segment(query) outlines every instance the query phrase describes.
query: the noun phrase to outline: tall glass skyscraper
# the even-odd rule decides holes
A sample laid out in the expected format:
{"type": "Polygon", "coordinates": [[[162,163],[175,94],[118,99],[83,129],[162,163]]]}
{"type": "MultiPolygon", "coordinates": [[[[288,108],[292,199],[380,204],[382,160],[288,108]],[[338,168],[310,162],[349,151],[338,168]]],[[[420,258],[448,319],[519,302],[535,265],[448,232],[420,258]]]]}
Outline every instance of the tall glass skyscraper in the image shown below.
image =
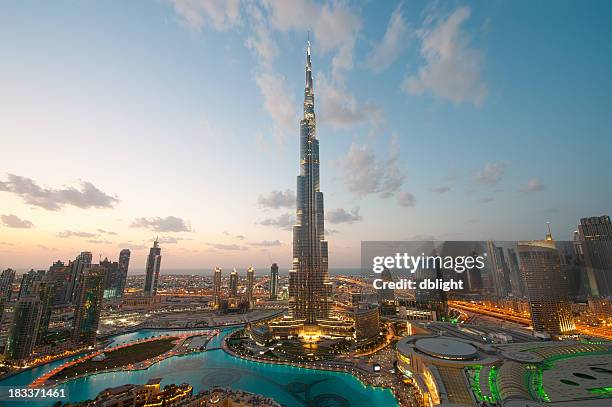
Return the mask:
{"type": "Polygon", "coordinates": [[[292,269],[289,273],[289,298],[291,315],[294,319],[305,320],[305,324],[315,325],[317,321],[329,318],[331,287],[328,276],[328,244],[324,237],[324,207],[323,194],[320,190],[319,163],[319,142],[316,136],[316,119],[314,109],[314,94],[311,61],[311,52],[310,41],[308,41],[305,71],[304,114],[300,124],[300,174],[297,178],[297,199],[296,224],[293,228],[293,254],[292,269]]]}
{"type": "Polygon", "coordinates": [[[157,291],[161,260],[161,249],[159,246],[158,240],[156,239],[153,246],[150,250],[149,254],[147,258],[146,269],[146,273],[144,291],[144,295],[152,296],[156,295],[157,291]]]}

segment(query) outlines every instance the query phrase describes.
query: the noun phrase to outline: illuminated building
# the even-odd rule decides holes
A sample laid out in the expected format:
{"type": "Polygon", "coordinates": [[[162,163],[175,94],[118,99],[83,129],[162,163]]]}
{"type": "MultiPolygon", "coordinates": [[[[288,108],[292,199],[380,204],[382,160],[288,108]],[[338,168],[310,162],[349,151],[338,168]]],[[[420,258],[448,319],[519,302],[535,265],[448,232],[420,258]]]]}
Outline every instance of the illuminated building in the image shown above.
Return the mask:
{"type": "Polygon", "coordinates": [[[315,325],[319,319],[328,319],[331,300],[331,284],[328,277],[328,244],[324,237],[324,209],[323,194],[320,190],[319,165],[319,142],[316,136],[316,121],[314,109],[314,94],[311,61],[311,53],[310,42],[308,42],[305,67],[304,116],[300,123],[300,174],[297,178],[297,199],[296,224],[293,228],[293,255],[292,268],[289,272],[289,293],[290,313],[295,320],[304,320],[305,324],[315,325]]]}
{"type": "Polygon", "coordinates": [[[75,307],[75,311],[73,333],[73,342],[91,345],[95,343],[99,323],[103,297],[106,268],[99,265],[91,265],[83,271],[83,279],[78,292],[75,307]]]}
{"type": "Polygon", "coordinates": [[[248,268],[247,273],[247,285],[246,290],[247,300],[249,303],[251,307],[253,303],[254,276],[254,269],[252,266],[248,268]]]}
{"type": "Polygon", "coordinates": [[[74,261],[69,263],[70,269],[70,283],[67,292],[65,302],[69,302],[76,303],[79,287],[82,281],[83,274],[83,270],[88,267],[92,264],[92,253],[85,251],[79,254],[74,261]]]}
{"type": "Polygon", "coordinates": [[[157,291],[161,261],[161,249],[158,240],[156,239],[153,246],[150,250],[149,254],[147,258],[146,267],[146,273],[144,289],[144,294],[152,296],[156,295],[157,291]]]}
{"type": "Polygon", "coordinates": [[[236,297],[238,292],[238,274],[236,270],[237,269],[233,269],[231,273],[230,272],[229,285],[230,294],[232,297],[236,297]]]}
{"type": "Polygon", "coordinates": [[[40,305],[40,320],[38,326],[38,331],[36,337],[36,345],[42,344],[48,332],[49,325],[54,303],[58,289],[59,283],[50,278],[53,274],[49,274],[43,279],[39,293],[40,305]]]}
{"type": "Polygon", "coordinates": [[[358,343],[366,343],[374,340],[378,338],[380,333],[380,326],[379,307],[376,305],[366,304],[362,304],[355,308],[353,313],[354,317],[355,331],[355,338],[358,343]]]}
{"type": "Polygon", "coordinates": [[[167,407],[181,405],[186,405],[182,402],[192,397],[193,387],[186,383],[179,385],[171,384],[161,388],[161,378],[150,379],[145,385],[127,384],[102,390],[90,405],[105,407],[125,407],[129,406],[150,407],[167,407]]]}
{"type": "Polygon", "coordinates": [[[498,298],[505,298],[510,291],[510,278],[508,264],[505,259],[503,247],[496,246],[493,241],[487,241],[488,253],[488,258],[490,262],[493,281],[493,285],[495,296],[498,298]]]}
{"type": "Polygon", "coordinates": [[[131,253],[129,249],[123,249],[120,251],[118,263],[119,271],[118,281],[116,285],[116,295],[119,297],[123,297],[123,293],[125,288],[129,266],[130,256],[131,258],[131,253]]]}
{"type": "Polygon", "coordinates": [[[218,267],[215,267],[214,271],[213,282],[213,299],[215,307],[219,307],[219,303],[221,295],[222,273],[222,269],[218,267]]]}
{"type": "Polygon", "coordinates": [[[278,273],[279,269],[277,264],[273,263],[270,270],[270,299],[273,300],[277,300],[278,296],[278,273]]]}
{"type": "Polygon", "coordinates": [[[0,297],[10,300],[10,298],[12,291],[12,286],[15,279],[15,270],[10,268],[3,270],[0,276],[0,297]]]}
{"type": "Polygon", "coordinates": [[[552,335],[560,335],[572,332],[575,328],[568,296],[567,277],[561,273],[561,259],[557,248],[549,233],[547,240],[518,242],[517,247],[521,265],[521,269],[526,285],[530,308],[533,327],[534,331],[546,332],[552,335]]]}
{"type": "Polygon", "coordinates": [[[18,297],[18,299],[25,297],[33,296],[38,294],[39,287],[42,280],[45,274],[44,270],[35,271],[32,269],[27,273],[22,276],[18,297]]]}
{"type": "Polygon", "coordinates": [[[106,258],[100,262],[100,266],[106,268],[106,274],[104,286],[104,299],[110,298],[121,297],[118,294],[118,286],[120,285],[121,273],[118,262],[111,262],[106,258]]]}
{"type": "Polygon", "coordinates": [[[584,253],[584,259],[587,270],[587,274],[591,295],[597,297],[608,297],[612,295],[612,222],[609,216],[581,218],[578,232],[584,253]]]}
{"type": "Polygon", "coordinates": [[[10,329],[6,344],[4,356],[8,360],[18,361],[30,357],[37,340],[37,336],[41,315],[41,306],[40,299],[36,296],[22,296],[15,305],[13,323],[10,329]]]}

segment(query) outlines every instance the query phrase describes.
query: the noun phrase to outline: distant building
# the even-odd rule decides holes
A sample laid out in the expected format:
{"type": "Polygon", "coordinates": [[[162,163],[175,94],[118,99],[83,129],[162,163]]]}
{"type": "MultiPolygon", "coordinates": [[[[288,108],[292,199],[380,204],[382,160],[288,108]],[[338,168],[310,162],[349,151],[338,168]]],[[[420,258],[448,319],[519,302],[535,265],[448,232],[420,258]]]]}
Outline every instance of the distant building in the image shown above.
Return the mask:
{"type": "Polygon", "coordinates": [[[559,252],[551,236],[549,240],[518,242],[517,247],[521,265],[521,269],[526,285],[534,331],[546,332],[552,335],[560,335],[572,332],[575,328],[568,296],[567,278],[561,273],[561,262],[559,252]]]}
{"type": "Polygon", "coordinates": [[[233,269],[233,270],[230,274],[229,284],[230,296],[235,297],[237,296],[238,288],[238,275],[236,269],[233,269]]]}
{"type": "Polygon", "coordinates": [[[246,289],[247,301],[252,308],[253,302],[254,279],[254,269],[252,266],[247,269],[247,285],[246,289]]]}
{"type": "Polygon", "coordinates": [[[579,236],[584,250],[584,258],[587,269],[587,273],[590,290],[590,295],[597,297],[608,297],[612,296],[612,222],[609,216],[600,216],[596,217],[582,218],[578,227],[579,236]]]}
{"type": "Polygon", "coordinates": [[[362,304],[355,308],[353,314],[355,326],[355,340],[360,343],[366,343],[375,340],[379,337],[380,329],[380,323],[379,308],[377,305],[369,304],[362,304]]]}
{"type": "Polygon", "coordinates": [[[10,300],[11,295],[12,291],[12,287],[15,279],[15,270],[8,268],[3,271],[0,275],[0,297],[5,299],[10,300]]]}
{"type": "Polygon", "coordinates": [[[213,280],[213,300],[215,307],[219,308],[219,305],[221,297],[222,275],[222,269],[219,267],[215,267],[214,271],[213,280]]]}
{"type": "Polygon", "coordinates": [[[278,275],[279,269],[277,264],[273,263],[270,269],[270,280],[269,284],[270,290],[270,299],[273,300],[277,300],[278,296],[278,275]]]}
{"type": "Polygon", "coordinates": [[[14,309],[14,321],[10,329],[8,338],[6,344],[4,356],[7,360],[18,361],[30,357],[32,353],[37,340],[38,327],[40,322],[41,314],[41,306],[40,299],[36,296],[22,296],[17,302],[14,309]]]}
{"type": "Polygon", "coordinates": [[[73,334],[73,342],[75,343],[91,345],[95,344],[99,323],[103,297],[106,268],[99,265],[92,265],[84,270],[82,283],[80,287],[75,306],[75,310],[73,334]]]}
{"type": "Polygon", "coordinates": [[[131,253],[129,249],[123,249],[120,251],[118,263],[119,269],[119,279],[118,283],[116,287],[118,296],[123,298],[123,293],[125,289],[127,278],[131,253]]]}
{"type": "Polygon", "coordinates": [[[149,254],[147,258],[146,269],[146,273],[144,291],[144,295],[156,295],[157,291],[161,261],[161,249],[158,240],[156,239],[153,246],[150,250],[149,254]]]}
{"type": "Polygon", "coordinates": [[[32,268],[30,271],[22,276],[18,297],[18,299],[25,297],[33,296],[38,294],[39,287],[42,280],[45,274],[45,270],[41,270],[35,271],[32,268]]]}
{"type": "Polygon", "coordinates": [[[511,286],[508,265],[505,258],[503,247],[497,247],[493,241],[487,241],[488,251],[488,258],[491,264],[491,270],[493,281],[493,285],[495,296],[498,298],[505,298],[510,291],[511,286]]]}

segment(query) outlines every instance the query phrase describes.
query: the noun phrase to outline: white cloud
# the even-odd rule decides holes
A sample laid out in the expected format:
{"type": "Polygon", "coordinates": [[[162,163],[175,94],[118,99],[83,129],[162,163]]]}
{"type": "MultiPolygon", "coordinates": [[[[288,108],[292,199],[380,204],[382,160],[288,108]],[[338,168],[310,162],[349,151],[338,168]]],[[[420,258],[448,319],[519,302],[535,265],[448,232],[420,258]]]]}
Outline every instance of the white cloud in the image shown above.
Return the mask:
{"type": "Polygon", "coordinates": [[[65,231],[56,233],[56,236],[62,238],[69,238],[73,237],[86,238],[90,238],[97,237],[98,235],[94,233],[78,231],[74,231],[66,230],[65,231]]]}
{"type": "Polygon", "coordinates": [[[417,95],[430,92],[437,97],[449,100],[456,104],[464,102],[472,102],[476,107],[482,104],[487,95],[487,88],[481,77],[483,58],[482,52],[471,47],[469,38],[461,29],[462,23],[466,21],[470,15],[470,7],[460,7],[445,19],[432,19],[438,22],[435,27],[420,29],[418,35],[422,41],[420,52],[425,61],[424,65],[420,67],[417,74],[407,76],[402,83],[402,89],[410,94],[417,95]]]}
{"type": "Polygon", "coordinates": [[[376,194],[382,198],[388,198],[395,194],[401,187],[405,180],[405,176],[397,165],[399,147],[396,136],[391,139],[390,152],[387,159],[379,159],[369,146],[352,143],[347,154],[341,161],[343,177],[348,190],[358,196],[362,197],[372,194],[376,194]]]}
{"type": "Polygon", "coordinates": [[[296,222],[295,215],[288,213],[284,213],[286,214],[282,214],[276,218],[267,218],[257,223],[261,225],[267,226],[271,226],[279,228],[285,230],[291,230],[293,226],[294,226],[296,222]]]}
{"type": "Polygon", "coordinates": [[[206,24],[210,24],[215,30],[224,31],[230,29],[239,22],[240,16],[240,0],[169,0],[178,15],[184,19],[187,24],[195,30],[200,31],[206,24]]]}
{"type": "Polygon", "coordinates": [[[34,226],[32,222],[28,220],[19,218],[19,217],[13,214],[6,215],[1,215],[0,219],[1,219],[3,225],[7,227],[14,228],[33,228],[34,226]]]}
{"type": "Polygon", "coordinates": [[[415,206],[416,200],[415,196],[407,191],[403,191],[398,194],[398,202],[400,206],[407,207],[411,207],[415,206]]]}
{"type": "Polygon", "coordinates": [[[266,195],[261,195],[258,197],[257,204],[261,207],[269,209],[290,208],[294,208],[296,204],[296,198],[295,193],[291,190],[288,189],[284,191],[274,190],[266,195]]]}
{"type": "Polygon", "coordinates": [[[409,40],[408,26],[402,14],[402,2],[395,9],[392,14],[384,36],[380,43],[376,44],[369,55],[366,62],[366,66],[375,72],[381,72],[385,70],[394,63],[406,46],[409,40]]]}
{"type": "Polygon", "coordinates": [[[56,211],[67,205],[75,206],[83,209],[92,208],[112,208],[115,204],[119,202],[118,198],[109,195],[100,190],[89,182],[82,182],[80,190],[74,187],[52,188],[41,187],[33,180],[29,178],[12,174],[7,174],[7,181],[0,181],[0,191],[12,193],[22,198],[27,204],[40,207],[49,210],[56,211]]]}
{"type": "Polygon", "coordinates": [[[275,240],[271,241],[263,240],[265,241],[255,242],[250,242],[249,245],[254,246],[262,247],[266,247],[281,246],[282,244],[279,240],[275,240]]]}
{"type": "Polygon", "coordinates": [[[271,115],[273,122],[273,131],[276,141],[282,144],[287,135],[297,131],[298,116],[295,99],[291,93],[286,90],[285,77],[272,72],[261,72],[256,75],[255,80],[262,94],[264,101],[264,109],[271,115]]]}
{"type": "Polygon", "coordinates": [[[168,216],[164,218],[159,217],[149,218],[140,217],[134,220],[130,225],[131,228],[144,228],[159,232],[191,232],[192,230],[189,222],[174,216],[168,216]]]}
{"type": "Polygon", "coordinates": [[[327,221],[332,224],[349,223],[349,224],[360,221],[364,218],[359,214],[360,208],[356,207],[348,212],[343,208],[338,208],[334,210],[327,212],[327,221]]]}
{"type": "Polygon", "coordinates": [[[505,172],[506,163],[500,162],[494,163],[488,162],[485,166],[481,171],[477,172],[475,177],[477,181],[489,185],[494,185],[498,183],[502,179],[505,172]]]}
{"type": "Polygon", "coordinates": [[[526,185],[521,188],[521,192],[526,193],[539,192],[545,190],[546,188],[537,178],[533,178],[528,181],[526,185]]]}

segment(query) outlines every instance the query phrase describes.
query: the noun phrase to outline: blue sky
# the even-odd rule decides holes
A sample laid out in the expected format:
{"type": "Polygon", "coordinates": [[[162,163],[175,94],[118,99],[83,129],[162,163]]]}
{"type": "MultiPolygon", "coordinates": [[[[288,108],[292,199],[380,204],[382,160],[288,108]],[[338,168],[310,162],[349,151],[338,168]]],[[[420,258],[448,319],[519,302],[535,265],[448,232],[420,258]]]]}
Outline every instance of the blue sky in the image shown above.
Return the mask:
{"type": "Polygon", "coordinates": [[[360,240],[445,239],[529,239],[542,237],[548,220],[558,239],[569,239],[580,217],[611,213],[612,37],[612,7],[604,2],[536,2],[512,1],[454,2],[366,2],[145,0],[139,1],[4,1],[0,7],[0,135],[3,153],[0,165],[0,267],[43,268],[56,258],[69,259],[83,249],[115,258],[121,246],[133,248],[133,267],[142,269],[151,238],[161,235],[165,267],[267,266],[271,259],[286,267],[290,262],[292,202],[298,168],[298,130],[303,91],[305,40],[311,30],[316,104],[322,159],[322,189],[325,193],[331,267],[358,265],[360,240]]]}

